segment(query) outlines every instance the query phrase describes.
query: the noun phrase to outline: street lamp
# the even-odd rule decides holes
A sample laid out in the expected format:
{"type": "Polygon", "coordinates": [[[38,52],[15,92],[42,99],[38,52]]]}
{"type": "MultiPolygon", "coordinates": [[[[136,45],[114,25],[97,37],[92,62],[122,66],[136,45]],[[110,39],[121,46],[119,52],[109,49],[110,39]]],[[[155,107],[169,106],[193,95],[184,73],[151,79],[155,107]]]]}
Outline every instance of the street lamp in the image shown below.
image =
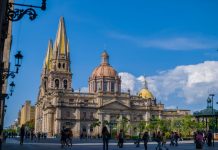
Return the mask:
{"type": "Polygon", "coordinates": [[[7,13],[7,18],[12,21],[18,21],[23,18],[23,17],[25,14],[29,15],[29,19],[32,21],[33,20],[37,17],[37,13],[36,12],[33,8],[35,8],[43,10],[43,11],[46,10],[46,0],[42,0],[41,6],[27,5],[26,4],[12,3],[11,2],[8,4],[7,13]],[[15,8],[12,6],[16,6],[29,7],[26,10],[22,9],[15,8]]]}
{"type": "MultiPolygon", "coordinates": [[[[215,117],[214,113],[213,102],[213,96],[214,98],[215,94],[209,94],[209,96],[207,100],[207,103],[212,105],[210,105],[210,106],[212,110],[212,119],[213,133],[213,148],[214,146],[214,138],[215,130],[215,125],[214,124],[215,120],[214,122],[215,118],[213,117],[215,117]],[[210,99],[210,97],[211,97],[211,98],[210,99]]],[[[208,104],[208,106],[209,106],[209,105],[208,104]]]]}
{"type": "Polygon", "coordinates": [[[3,74],[3,80],[2,78],[4,84],[4,80],[10,77],[13,78],[15,78],[15,74],[18,74],[19,69],[21,66],[22,61],[23,57],[23,54],[22,56],[21,51],[18,51],[16,55],[15,56],[15,63],[16,71],[10,71],[10,64],[9,67],[5,69],[1,69],[1,70],[3,74]]]}
{"type": "Polygon", "coordinates": [[[22,56],[21,51],[17,51],[19,52],[15,55],[15,63],[16,69],[16,73],[18,73],[19,67],[20,67],[22,63],[23,55],[22,56]]]}
{"type": "Polygon", "coordinates": [[[10,88],[10,96],[12,96],[12,94],[14,91],[14,89],[15,85],[13,81],[9,84],[10,88]]]}

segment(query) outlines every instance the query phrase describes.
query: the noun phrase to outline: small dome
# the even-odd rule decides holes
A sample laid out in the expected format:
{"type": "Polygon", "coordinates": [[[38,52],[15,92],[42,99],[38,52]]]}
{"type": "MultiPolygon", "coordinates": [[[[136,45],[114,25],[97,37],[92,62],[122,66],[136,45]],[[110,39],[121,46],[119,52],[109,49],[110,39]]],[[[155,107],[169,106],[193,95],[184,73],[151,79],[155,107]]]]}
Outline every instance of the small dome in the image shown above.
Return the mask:
{"type": "Polygon", "coordinates": [[[149,99],[153,100],[154,98],[153,94],[148,90],[149,89],[144,88],[142,89],[141,89],[138,95],[140,97],[144,99],[149,99]]]}

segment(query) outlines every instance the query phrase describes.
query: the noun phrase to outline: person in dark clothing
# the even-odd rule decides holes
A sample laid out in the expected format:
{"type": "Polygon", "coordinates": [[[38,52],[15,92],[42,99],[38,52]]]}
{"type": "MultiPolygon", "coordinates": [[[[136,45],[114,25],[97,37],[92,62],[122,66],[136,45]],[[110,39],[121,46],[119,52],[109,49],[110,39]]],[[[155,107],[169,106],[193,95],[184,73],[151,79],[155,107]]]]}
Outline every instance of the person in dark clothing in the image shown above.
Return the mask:
{"type": "Polygon", "coordinates": [[[138,136],[138,138],[135,143],[136,145],[136,147],[140,147],[141,135],[141,131],[138,136]]]}
{"type": "Polygon", "coordinates": [[[30,137],[31,137],[31,141],[33,141],[34,136],[34,132],[35,131],[31,130],[30,137]]]}
{"type": "Polygon", "coordinates": [[[108,144],[110,136],[110,135],[106,126],[104,126],[102,130],[103,146],[103,150],[108,150],[108,144]]]}
{"type": "Polygon", "coordinates": [[[175,142],[175,146],[179,146],[178,145],[179,136],[177,132],[175,132],[175,137],[174,135],[175,142]]]}
{"type": "Polygon", "coordinates": [[[144,142],[144,146],[145,150],[147,150],[147,144],[149,140],[149,136],[147,131],[145,132],[144,133],[142,138],[144,142]]]}
{"type": "Polygon", "coordinates": [[[26,126],[22,125],[20,131],[20,145],[23,145],[25,133],[25,127],[26,126]]]}
{"type": "Polygon", "coordinates": [[[159,130],[156,136],[156,140],[157,144],[156,149],[157,150],[161,149],[161,146],[162,136],[159,130]]]}
{"type": "Polygon", "coordinates": [[[210,148],[212,145],[212,133],[209,129],[207,136],[207,144],[210,148]]]}
{"type": "Polygon", "coordinates": [[[66,145],[68,146],[68,144],[66,140],[67,139],[66,130],[64,126],[63,125],[61,132],[61,141],[60,139],[61,143],[61,147],[63,148],[65,144],[66,145]]]}
{"type": "Polygon", "coordinates": [[[119,148],[122,148],[123,147],[124,139],[124,134],[123,129],[121,129],[119,134],[118,137],[118,144],[119,148]]]}

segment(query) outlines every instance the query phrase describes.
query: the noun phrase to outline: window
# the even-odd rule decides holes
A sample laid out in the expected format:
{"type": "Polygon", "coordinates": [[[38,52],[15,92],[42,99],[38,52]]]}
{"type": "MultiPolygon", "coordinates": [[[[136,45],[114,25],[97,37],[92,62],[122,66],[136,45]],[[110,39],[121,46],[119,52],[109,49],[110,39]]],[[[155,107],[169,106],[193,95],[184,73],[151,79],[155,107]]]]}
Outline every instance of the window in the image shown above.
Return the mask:
{"type": "Polygon", "coordinates": [[[58,63],[58,68],[61,68],[61,63],[58,63]]]}
{"type": "Polygon", "coordinates": [[[66,117],[69,118],[70,116],[70,111],[66,111],[66,117]]]}
{"type": "Polygon", "coordinates": [[[74,103],[74,99],[69,99],[69,103],[74,103]]]}
{"type": "Polygon", "coordinates": [[[114,82],[111,82],[111,92],[114,92],[114,88],[115,90],[114,86],[115,86],[114,82]]]}
{"type": "Polygon", "coordinates": [[[65,63],[64,62],[62,66],[63,66],[64,69],[65,67],[65,63]]]}
{"type": "Polygon", "coordinates": [[[97,90],[100,91],[101,89],[101,82],[97,82],[97,90]]]}
{"type": "Polygon", "coordinates": [[[107,90],[107,82],[103,82],[103,91],[106,92],[107,90]]]}
{"type": "Polygon", "coordinates": [[[92,112],[90,112],[90,119],[93,120],[94,118],[94,113],[92,112]]]}
{"type": "Polygon", "coordinates": [[[93,132],[93,126],[90,126],[90,132],[93,132]]]}
{"type": "Polygon", "coordinates": [[[86,112],[83,112],[83,118],[85,121],[86,117],[86,112]]]}
{"type": "Polygon", "coordinates": [[[57,78],[55,81],[55,88],[59,88],[59,80],[57,78]]]}
{"type": "Polygon", "coordinates": [[[63,81],[64,89],[67,89],[67,80],[65,80],[63,81]]]}

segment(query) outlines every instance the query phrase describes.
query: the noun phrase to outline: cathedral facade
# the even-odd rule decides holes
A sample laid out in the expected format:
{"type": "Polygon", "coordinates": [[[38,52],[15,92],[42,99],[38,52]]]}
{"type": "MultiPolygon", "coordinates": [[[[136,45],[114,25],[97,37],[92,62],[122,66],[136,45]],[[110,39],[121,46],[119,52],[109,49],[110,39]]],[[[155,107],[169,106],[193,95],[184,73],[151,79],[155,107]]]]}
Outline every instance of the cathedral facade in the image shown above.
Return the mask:
{"type": "MultiPolygon", "coordinates": [[[[135,125],[142,121],[149,123],[150,119],[155,117],[162,118],[173,118],[183,116],[189,114],[190,110],[168,109],[164,109],[164,105],[156,102],[156,99],[147,87],[146,82],[144,88],[139,91],[138,95],[131,95],[129,91],[125,93],[121,92],[121,78],[113,67],[109,64],[109,56],[105,50],[101,56],[101,62],[99,66],[94,69],[88,80],[88,92],[86,93],[72,90],[72,73],[70,67],[70,55],[69,42],[67,38],[65,25],[63,17],[60,20],[56,38],[54,43],[50,40],[48,45],[47,54],[45,59],[41,76],[41,82],[38,96],[36,104],[35,117],[35,132],[41,132],[46,133],[51,136],[59,134],[63,126],[72,130],[73,134],[77,137],[82,134],[89,135],[95,135],[99,134],[104,123],[110,128],[117,130],[121,128],[120,124],[125,117],[126,120],[125,125],[135,125]]],[[[130,134],[133,132],[130,127],[127,132],[130,134]]]]}

